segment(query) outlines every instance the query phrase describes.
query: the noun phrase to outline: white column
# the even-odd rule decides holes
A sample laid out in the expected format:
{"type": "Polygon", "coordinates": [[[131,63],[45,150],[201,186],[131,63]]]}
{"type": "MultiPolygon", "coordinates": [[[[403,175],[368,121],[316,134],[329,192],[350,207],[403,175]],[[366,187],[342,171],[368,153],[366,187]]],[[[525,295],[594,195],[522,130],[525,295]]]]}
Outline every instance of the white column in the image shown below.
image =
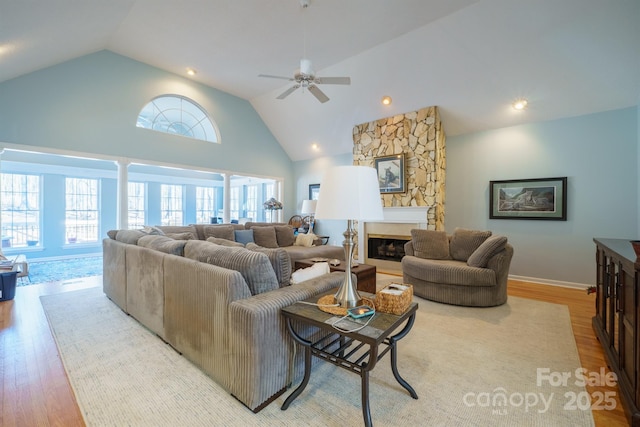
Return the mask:
{"type": "Polygon", "coordinates": [[[229,173],[223,173],[224,180],[223,209],[223,223],[230,223],[230,181],[231,178],[229,173]]]}
{"type": "Polygon", "coordinates": [[[128,229],[128,166],[130,163],[127,159],[123,158],[116,161],[118,171],[117,182],[117,229],[128,229]]]}

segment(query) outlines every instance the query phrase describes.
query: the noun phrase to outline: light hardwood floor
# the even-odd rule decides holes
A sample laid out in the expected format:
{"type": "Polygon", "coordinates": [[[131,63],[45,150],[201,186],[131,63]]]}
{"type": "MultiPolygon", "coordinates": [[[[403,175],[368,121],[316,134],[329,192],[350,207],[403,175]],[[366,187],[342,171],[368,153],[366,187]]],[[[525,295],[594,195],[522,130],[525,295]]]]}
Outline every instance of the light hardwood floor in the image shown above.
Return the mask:
{"type": "MultiPolygon", "coordinates": [[[[0,389],[0,426],[85,426],[58,353],[39,299],[40,295],[64,292],[99,285],[100,277],[45,284],[17,287],[15,300],[0,302],[0,375],[2,382],[0,389]]],[[[595,295],[587,295],[585,291],[514,281],[509,281],[509,295],[565,305],[569,307],[576,342],[583,368],[590,372],[599,372],[601,367],[606,367],[602,350],[591,327],[591,319],[594,314],[595,295]]],[[[616,409],[593,411],[596,427],[628,426],[623,408],[619,400],[617,387],[586,387],[591,396],[598,392],[614,391],[616,398],[616,409]]]]}

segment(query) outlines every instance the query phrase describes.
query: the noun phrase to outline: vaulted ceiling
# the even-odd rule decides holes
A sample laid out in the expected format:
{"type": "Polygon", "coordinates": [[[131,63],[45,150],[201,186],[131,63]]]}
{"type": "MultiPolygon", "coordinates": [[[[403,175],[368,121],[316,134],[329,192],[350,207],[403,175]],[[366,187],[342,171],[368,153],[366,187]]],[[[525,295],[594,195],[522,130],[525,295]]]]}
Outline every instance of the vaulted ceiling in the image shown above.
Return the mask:
{"type": "Polygon", "coordinates": [[[531,122],[543,121],[638,105],[640,101],[640,0],[309,0],[309,7],[303,9],[299,0],[24,0],[0,0],[0,82],[93,52],[105,49],[183,76],[188,67],[198,70],[193,79],[250,101],[293,161],[351,152],[353,125],[438,104],[445,132],[449,136],[531,122]],[[292,76],[303,55],[312,60],[318,76],[351,76],[351,86],[320,85],[330,101],[321,104],[307,90],[297,90],[282,101],[275,98],[292,85],[284,80],[261,78],[258,74],[292,76]],[[517,97],[527,97],[530,106],[518,113],[509,106],[517,97]],[[394,100],[389,107],[379,102],[386,94],[394,100]]]}

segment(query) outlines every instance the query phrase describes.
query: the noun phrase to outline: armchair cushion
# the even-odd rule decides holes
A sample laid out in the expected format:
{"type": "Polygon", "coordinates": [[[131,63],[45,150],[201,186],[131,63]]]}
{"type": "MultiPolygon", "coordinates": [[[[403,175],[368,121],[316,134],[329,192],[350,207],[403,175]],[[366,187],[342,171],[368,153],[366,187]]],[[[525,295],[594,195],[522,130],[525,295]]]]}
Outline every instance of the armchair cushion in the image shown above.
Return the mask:
{"type": "Polygon", "coordinates": [[[495,235],[488,238],[470,255],[467,261],[467,265],[474,267],[479,267],[483,268],[487,266],[489,259],[504,249],[507,243],[507,237],[495,235]]]}
{"type": "Polygon", "coordinates": [[[441,231],[417,229],[412,229],[411,234],[414,253],[416,257],[427,259],[450,259],[449,252],[449,241],[445,231],[441,231]]]}
{"type": "Polygon", "coordinates": [[[492,231],[480,231],[461,228],[456,228],[452,236],[450,244],[450,253],[452,259],[466,262],[471,254],[488,238],[492,235],[492,231]]]}

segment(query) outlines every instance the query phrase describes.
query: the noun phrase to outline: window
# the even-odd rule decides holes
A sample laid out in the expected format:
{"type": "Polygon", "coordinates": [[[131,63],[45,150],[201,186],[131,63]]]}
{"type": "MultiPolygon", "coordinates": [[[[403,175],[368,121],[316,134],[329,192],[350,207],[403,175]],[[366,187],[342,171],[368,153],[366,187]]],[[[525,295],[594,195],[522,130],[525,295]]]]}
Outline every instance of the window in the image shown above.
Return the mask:
{"type": "Polygon", "coordinates": [[[257,209],[258,203],[258,185],[248,185],[246,188],[246,217],[253,221],[258,221],[258,213],[257,209]]]}
{"type": "Polygon", "coordinates": [[[183,186],[178,185],[161,184],[161,225],[183,225],[183,186]]]}
{"type": "Polygon", "coordinates": [[[98,180],[86,178],[73,178],[67,177],[65,180],[65,232],[68,243],[85,242],[98,242],[98,220],[99,216],[98,205],[98,180]]]}
{"type": "Polygon", "coordinates": [[[19,247],[37,245],[40,241],[40,176],[34,175],[3,173],[1,177],[1,196],[2,247],[14,246],[19,247]]]}
{"type": "Polygon", "coordinates": [[[215,216],[217,211],[216,200],[216,188],[212,187],[202,187],[198,186],[196,189],[196,222],[201,224],[204,223],[210,223],[210,219],[215,216]]]}
{"type": "Polygon", "coordinates": [[[217,128],[204,109],[191,100],[185,97],[177,95],[163,95],[155,98],[144,107],[139,114],[136,126],[160,132],[178,135],[216,143],[220,142],[220,136],[217,128]]]}
{"type": "Polygon", "coordinates": [[[128,182],[128,229],[136,229],[143,228],[145,224],[145,183],[141,182],[128,182]]]}
{"type": "Polygon", "coordinates": [[[240,211],[239,207],[240,199],[240,191],[242,187],[237,186],[230,188],[230,219],[238,220],[240,216],[240,211]]]}

